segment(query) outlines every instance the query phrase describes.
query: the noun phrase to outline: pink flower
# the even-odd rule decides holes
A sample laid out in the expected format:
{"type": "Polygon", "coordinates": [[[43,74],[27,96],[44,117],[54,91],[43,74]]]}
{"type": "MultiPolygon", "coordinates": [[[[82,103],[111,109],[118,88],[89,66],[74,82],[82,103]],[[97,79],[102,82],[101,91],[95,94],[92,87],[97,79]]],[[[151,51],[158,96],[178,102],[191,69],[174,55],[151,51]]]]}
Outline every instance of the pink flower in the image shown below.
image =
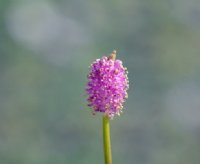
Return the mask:
{"type": "Polygon", "coordinates": [[[112,51],[114,52],[110,55],[115,55],[113,59],[112,57],[114,56],[106,57],[102,57],[101,59],[97,59],[96,61],[91,64],[90,69],[88,76],[88,82],[86,87],[86,91],[88,95],[88,106],[91,107],[94,113],[98,112],[102,112],[106,114],[111,118],[113,118],[113,116],[117,114],[118,116],[122,112],[123,104],[128,96],[127,91],[129,87],[129,83],[127,75],[128,73],[127,69],[122,65],[122,61],[114,59],[116,55],[116,51],[112,51]]]}

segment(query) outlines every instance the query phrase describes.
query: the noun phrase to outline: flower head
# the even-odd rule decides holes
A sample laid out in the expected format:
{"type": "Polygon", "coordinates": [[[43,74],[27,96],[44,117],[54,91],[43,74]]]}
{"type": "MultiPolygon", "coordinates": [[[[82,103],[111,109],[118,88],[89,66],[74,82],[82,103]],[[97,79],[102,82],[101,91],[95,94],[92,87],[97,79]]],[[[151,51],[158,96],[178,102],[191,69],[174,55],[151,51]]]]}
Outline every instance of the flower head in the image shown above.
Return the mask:
{"type": "Polygon", "coordinates": [[[88,95],[88,106],[91,107],[94,113],[98,112],[102,112],[106,114],[112,119],[114,115],[118,114],[119,116],[122,111],[124,101],[128,97],[127,92],[129,85],[128,77],[127,76],[128,72],[126,68],[122,66],[122,61],[118,60],[115,60],[116,55],[116,51],[112,51],[114,52],[108,57],[104,56],[100,59],[98,59],[92,63],[90,67],[90,71],[88,75],[88,82],[86,87],[86,91],[88,95]]]}

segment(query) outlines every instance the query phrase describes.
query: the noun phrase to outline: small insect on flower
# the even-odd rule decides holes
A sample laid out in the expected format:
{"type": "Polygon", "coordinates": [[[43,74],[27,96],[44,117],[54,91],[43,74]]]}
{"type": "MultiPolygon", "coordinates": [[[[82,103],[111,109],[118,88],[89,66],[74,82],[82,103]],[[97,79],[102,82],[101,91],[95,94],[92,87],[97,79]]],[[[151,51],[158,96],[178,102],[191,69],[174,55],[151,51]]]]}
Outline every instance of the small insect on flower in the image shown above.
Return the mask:
{"type": "Polygon", "coordinates": [[[88,82],[86,87],[86,91],[88,95],[88,105],[93,111],[93,113],[100,112],[107,114],[111,119],[116,115],[120,115],[120,112],[121,114],[123,108],[123,104],[128,96],[127,91],[129,87],[129,83],[127,75],[128,73],[127,69],[122,65],[122,61],[118,60],[115,60],[116,56],[116,51],[113,51],[109,57],[104,56],[100,59],[97,59],[91,64],[88,76],[88,82]]]}

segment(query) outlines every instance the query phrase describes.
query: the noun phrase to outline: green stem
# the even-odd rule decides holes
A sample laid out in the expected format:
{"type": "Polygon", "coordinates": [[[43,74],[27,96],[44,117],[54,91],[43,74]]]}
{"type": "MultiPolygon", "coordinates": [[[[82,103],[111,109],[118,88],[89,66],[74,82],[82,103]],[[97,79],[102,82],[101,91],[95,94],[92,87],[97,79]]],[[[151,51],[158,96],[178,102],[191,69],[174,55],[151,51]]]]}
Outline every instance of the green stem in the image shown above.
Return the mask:
{"type": "Polygon", "coordinates": [[[112,164],[112,157],[111,148],[110,133],[110,125],[109,120],[110,122],[108,115],[104,115],[103,118],[103,136],[104,152],[105,164],[112,164]]]}

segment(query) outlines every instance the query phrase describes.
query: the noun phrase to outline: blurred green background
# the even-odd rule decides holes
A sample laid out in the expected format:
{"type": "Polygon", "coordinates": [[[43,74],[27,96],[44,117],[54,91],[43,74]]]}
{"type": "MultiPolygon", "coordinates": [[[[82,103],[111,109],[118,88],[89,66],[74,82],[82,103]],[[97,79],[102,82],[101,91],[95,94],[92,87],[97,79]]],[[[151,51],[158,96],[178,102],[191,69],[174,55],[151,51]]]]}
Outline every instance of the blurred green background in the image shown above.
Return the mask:
{"type": "Polygon", "coordinates": [[[119,117],[115,117],[111,124],[111,133],[113,153],[113,164],[200,164],[200,158],[200,29],[200,0],[168,0],[164,1],[152,0],[112,0],[108,1],[76,0],[0,0],[0,164],[68,164],[72,163],[88,164],[92,163],[103,164],[102,129],[102,122],[101,113],[93,117],[90,110],[86,105],[86,95],[84,90],[87,79],[88,67],[95,59],[108,54],[115,48],[118,52],[118,57],[128,69],[130,83],[129,98],[125,104],[125,112],[119,117]]]}

